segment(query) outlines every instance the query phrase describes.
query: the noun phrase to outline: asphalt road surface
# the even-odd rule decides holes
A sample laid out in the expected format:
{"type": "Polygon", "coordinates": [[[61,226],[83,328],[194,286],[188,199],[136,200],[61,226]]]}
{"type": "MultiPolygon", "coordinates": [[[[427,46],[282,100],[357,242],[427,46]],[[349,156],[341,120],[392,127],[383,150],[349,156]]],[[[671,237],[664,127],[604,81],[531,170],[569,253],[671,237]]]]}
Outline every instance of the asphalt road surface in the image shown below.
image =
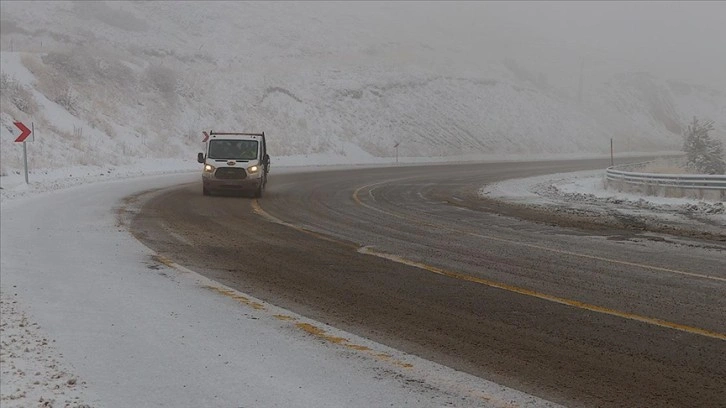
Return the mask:
{"type": "Polygon", "coordinates": [[[233,288],[314,319],[401,350],[564,405],[602,407],[726,407],[726,246],[723,242],[657,235],[635,228],[551,222],[544,217],[502,210],[500,205],[477,197],[478,189],[489,182],[532,175],[607,167],[607,161],[551,162],[408,166],[308,173],[275,174],[273,169],[264,198],[258,200],[242,197],[202,196],[201,182],[138,195],[144,206],[132,223],[133,234],[162,255],[233,288]]]}

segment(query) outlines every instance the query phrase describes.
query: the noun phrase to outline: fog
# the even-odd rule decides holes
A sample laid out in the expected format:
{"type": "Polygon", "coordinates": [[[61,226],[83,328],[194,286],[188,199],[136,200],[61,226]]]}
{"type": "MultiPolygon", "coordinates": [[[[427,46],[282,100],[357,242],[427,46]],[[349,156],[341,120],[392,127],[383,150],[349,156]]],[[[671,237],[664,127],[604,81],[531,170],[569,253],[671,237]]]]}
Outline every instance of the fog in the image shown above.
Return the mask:
{"type": "MultiPolygon", "coordinates": [[[[385,5],[393,14],[389,20],[403,27],[390,33],[393,40],[410,37],[449,47],[457,47],[469,54],[477,63],[514,58],[528,70],[544,73],[552,83],[566,87],[576,87],[582,65],[585,84],[589,81],[600,81],[617,72],[647,72],[669,79],[726,89],[726,2],[539,2],[445,2],[435,3],[403,2],[385,5]]],[[[380,4],[368,3],[357,7],[380,7],[380,4]]]]}
{"type": "MultiPolygon", "coordinates": [[[[509,57],[529,71],[543,74],[552,85],[571,90],[577,88],[581,70],[585,85],[605,81],[616,72],[648,72],[665,79],[673,79],[697,85],[706,85],[726,91],[726,2],[717,1],[659,2],[524,1],[448,2],[341,2],[301,2],[266,4],[247,3],[243,6],[220,2],[214,6],[224,6],[230,13],[214,15],[217,20],[206,21],[201,36],[216,32],[222,40],[229,40],[220,28],[231,23],[237,27],[251,27],[261,35],[251,47],[270,41],[303,51],[312,49],[324,54],[341,56],[364,65],[371,49],[390,44],[398,55],[385,55],[389,64],[415,61],[429,68],[444,67],[447,71],[489,69],[488,64],[499,63],[509,57]],[[343,54],[336,44],[346,44],[349,50],[343,54]]],[[[119,25],[125,16],[114,11],[135,8],[134,2],[91,3],[76,2],[75,11],[81,16],[105,20],[110,25],[119,25]]],[[[11,18],[6,11],[12,5],[5,2],[3,6],[3,35],[25,29],[38,29],[30,20],[11,18]]],[[[140,24],[153,35],[155,26],[134,18],[125,25],[140,24]]],[[[210,3],[186,2],[204,15],[210,3]]],[[[15,11],[22,13],[24,6],[16,4],[15,11]]],[[[241,47],[241,54],[250,51],[241,47]]]]}
{"type": "MultiPolygon", "coordinates": [[[[39,139],[35,166],[55,166],[61,163],[89,164],[88,146],[99,151],[98,161],[126,164],[145,157],[195,157],[200,130],[243,127],[276,135],[269,144],[277,156],[339,153],[345,161],[352,149],[361,149],[372,157],[461,157],[600,154],[609,152],[611,139],[620,151],[658,152],[680,149],[684,126],[694,116],[715,121],[714,135],[726,142],[726,3],[722,2],[217,2],[59,2],[2,2],[1,6],[0,43],[2,74],[0,129],[14,129],[13,120],[32,121],[49,136],[39,139]]],[[[0,139],[0,174],[23,165],[10,136],[0,139]]]]}

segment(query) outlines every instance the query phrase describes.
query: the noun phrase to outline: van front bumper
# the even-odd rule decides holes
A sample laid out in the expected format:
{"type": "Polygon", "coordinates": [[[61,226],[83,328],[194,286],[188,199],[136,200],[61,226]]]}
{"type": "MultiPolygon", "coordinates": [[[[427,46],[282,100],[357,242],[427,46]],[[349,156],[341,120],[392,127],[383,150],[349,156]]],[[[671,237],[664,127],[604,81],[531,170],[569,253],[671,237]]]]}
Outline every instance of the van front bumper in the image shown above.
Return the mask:
{"type": "Polygon", "coordinates": [[[231,179],[215,179],[203,177],[203,186],[205,190],[212,191],[253,191],[259,188],[262,181],[261,178],[231,179]]]}

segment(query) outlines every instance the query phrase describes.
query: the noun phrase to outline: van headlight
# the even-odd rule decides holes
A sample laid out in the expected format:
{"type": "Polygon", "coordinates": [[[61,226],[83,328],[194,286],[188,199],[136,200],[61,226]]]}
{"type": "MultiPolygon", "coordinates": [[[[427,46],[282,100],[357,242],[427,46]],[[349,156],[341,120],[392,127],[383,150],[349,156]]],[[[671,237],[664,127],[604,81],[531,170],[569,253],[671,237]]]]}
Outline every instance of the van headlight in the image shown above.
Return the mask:
{"type": "Polygon", "coordinates": [[[255,165],[248,167],[248,173],[253,174],[258,172],[259,170],[259,166],[255,165]]]}
{"type": "Polygon", "coordinates": [[[204,167],[204,171],[210,173],[214,171],[215,169],[215,167],[209,164],[206,164],[204,167]]]}

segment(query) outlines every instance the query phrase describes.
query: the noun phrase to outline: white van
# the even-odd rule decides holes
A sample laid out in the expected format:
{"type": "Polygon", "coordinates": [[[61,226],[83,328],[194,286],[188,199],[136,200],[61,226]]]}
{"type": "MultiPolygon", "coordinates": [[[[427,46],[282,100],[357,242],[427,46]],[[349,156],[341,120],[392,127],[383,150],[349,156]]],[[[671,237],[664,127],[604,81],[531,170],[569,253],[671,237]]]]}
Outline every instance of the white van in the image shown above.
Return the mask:
{"type": "Polygon", "coordinates": [[[205,152],[198,154],[198,162],[204,165],[202,177],[204,195],[210,195],[214,192],[229,191],[245,191],[250,192],[256,197],[261,197],[266,185],[270,162],[270,158],[266,150],[265,133],[250,133],[216,132],[210,131],[206,139],[205,152]]]}

